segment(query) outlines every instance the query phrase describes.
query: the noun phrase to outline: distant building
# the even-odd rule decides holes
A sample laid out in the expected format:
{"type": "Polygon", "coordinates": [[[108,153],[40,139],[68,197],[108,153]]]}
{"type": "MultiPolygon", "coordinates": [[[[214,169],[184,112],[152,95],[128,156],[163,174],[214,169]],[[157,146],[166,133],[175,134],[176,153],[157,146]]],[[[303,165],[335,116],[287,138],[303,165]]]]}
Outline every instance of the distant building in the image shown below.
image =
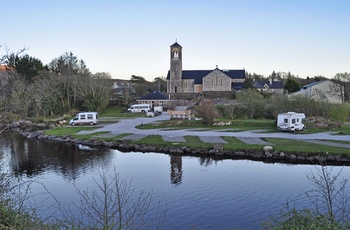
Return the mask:
{"type": "Polygon", "coordinates": [[[221,70],[217,67],[213,70],[182,70],[182,47],[176,42],[170,46],[170,69],[167,74],[167,93],[201,93],[207,91],[229,91],[242,89],[245,78],[245,69],[233,70],[221,70]]]}
{"type": "Polygon", "coordinates": [[[134,85],[129,80],[115,79],[110,79],[110,81],[113,81],[112,90],[115,95],[119,95],[126,96],[126,95],[128,96],[135,93],[134,85]]]}
{"type": "Polygon", "coordinates": [[[270,79],[271,80],[263,81],[255,81],[253,85],[254,88],[259,91],[262,92],[277,94],[282,95],[284,92],[284,85],[283,81],[278,81],[270,79]]]}
{"type": "Polygon", "coordinates": [[[168,107],[168,103],[172,101],[169,98],[158,91],[154,91],[144,96],[139,99],[137,99],[137,102],[140,104],[151,104],[152,107],[157,106],[161,106],[168,107]]]}
{"type": "Polygon", "coordinates": [[[314,99],[319,100],[324,100],[328,101],[332,103],[342,103],[344,98],[343,93],[343,87],[340,85],[329,80],[322,80],[324,81],[319,81],[308,84],[304,86],[300,89],[300,91],[293,93],[289,95],[291,97],[297,95],[301,95],[308,96],[314,99]]]}

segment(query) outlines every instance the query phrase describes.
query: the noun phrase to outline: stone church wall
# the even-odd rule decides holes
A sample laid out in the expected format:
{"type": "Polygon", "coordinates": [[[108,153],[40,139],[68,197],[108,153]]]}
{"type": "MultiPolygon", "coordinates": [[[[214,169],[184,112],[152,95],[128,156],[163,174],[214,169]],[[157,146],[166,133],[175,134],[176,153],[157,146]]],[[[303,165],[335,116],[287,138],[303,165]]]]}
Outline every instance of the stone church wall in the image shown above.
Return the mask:
{"type": "Polygon", "coordinates": [[[203,86],[203,92],[208,91],[231,91],[231,78],[224,74],[220,71],[216,69],[217,70],[215,70],[203,78],[202,82],[203,86]]]}
{"type": "Polygon", "coordinates": [[[182,93],[192,93],[196,92],[194,90],[194,80],[192,79],[190,80],[182,80],[182,91],[183,89],[182,93]]]}

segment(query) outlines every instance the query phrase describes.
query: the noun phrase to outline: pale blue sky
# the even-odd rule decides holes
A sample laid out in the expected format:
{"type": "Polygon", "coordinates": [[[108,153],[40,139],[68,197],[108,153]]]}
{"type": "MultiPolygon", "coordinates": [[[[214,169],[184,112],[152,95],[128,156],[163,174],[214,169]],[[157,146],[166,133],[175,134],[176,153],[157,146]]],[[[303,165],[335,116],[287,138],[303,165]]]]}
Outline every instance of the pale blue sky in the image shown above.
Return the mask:
{"type": "Polygon", "coordinates": [[[170,66],[170,46],[177,40],[183,48],[183,70],[213,69],[218,65],[220,69],[238,69],[245,68],[248,72],[268,75],[274,70],[278,72],[288,72],[303,77],[319,75],[331,78],[338,72],[350,72],[350,1],[346,0],[243,0],[209,0],[147,1],[133,0],[113,1],[101,0],[97,1],[81,0],[30,0],[0,0],[2,25],[0,36],[0,44],[5,44],[13,51],[29,46],[28,54],[40,59],[45,64],[67,51],[72,52],[85,62],[92,72],[109,72],[113,78],[128,79],[134,74],[152,80],[156,77],[165,76],[170,66]]]}

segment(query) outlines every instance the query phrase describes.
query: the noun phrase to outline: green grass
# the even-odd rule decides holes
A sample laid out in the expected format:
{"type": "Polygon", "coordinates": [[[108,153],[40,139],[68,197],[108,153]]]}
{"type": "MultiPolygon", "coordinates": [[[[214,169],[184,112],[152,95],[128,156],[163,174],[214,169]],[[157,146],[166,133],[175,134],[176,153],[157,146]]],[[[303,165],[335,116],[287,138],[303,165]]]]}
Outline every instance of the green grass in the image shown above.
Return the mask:
{"type": "Polygon", "coordinates": [[[198,136],[184,136],[184,137],[186,141],[187,142],[183,144],[187,147],[194,148],[212,148],[213,144],[208,143],[204,143],[198,136]]]}
{"type": "MultiPolygon", "coordinates": [[[[338,147],[328,146],[324,145],[314,144],[306,142],[294,140],[281,139],[273,138],[269,138],[265,140],[270,143],[276,151],[288,153],[296,153],[300,154],[307,155],[314,153],[318,153],[323,154],[327,153],[332,154],[344,154],[349,152],[349,149],[338,147]]],[[[199,137],[195,136],[184,136],[186,142],[181,142],[177,143],[167,142],[163,141],[161,135],[151,135],[137,141],[131,141],[136,144],[141,144],[154,145],[164,147],[180,146],[184,146],[192,148],[212,148],[214,144],[210,143],[204,143],[199,137]]],[[[229,143],[223,145],[225,150],[255,150],[260,151],[266,145],[256,145],[247,144],[241,141],[234,137],[221,137],[229,143]]]]}
{"type": "Polygon", "coordinates": [[[114,107],[112,108],[108,108],[100,114],[100,117],[104,117],[123,118],[130,118],[139,117],[143,117],[146,115],[142,113],[131,113],[126,111],[128,110],[124,107],[114,107]]]}
{"type": "Polygon", "coordinates": [[[224,136],[223,139],[229,143],[224,145],[224,149],[229,150],[242,150],[247,149],[258,150],[262,150],[263,146],[266,146],[264,145],[253,145],[249,144],[249,145],[245,143],[234,137],[230,137],[224,136]]]}
{"type": "Polygon", "coordinates": [[[97,138],[101,140],[113,140],[113,138],[111,138],[101,137],[101,135],[109,133],[108,131],[104,131],[102,132],[97,132],[89,134],[72,134],[72,137],[79,139],[86,140],[93,138],[97,138]]]}
{"type": "Polygon", "coordinates": [[[171,144],[172,143],[163,141],[162,136],[160,135],[149,135],[139,140],[133,141],[132,142],[132,143],[137,144],[143,144],[159,146],[163,147],[171,145],[171,144]]]}
{"type": "Polygon", "coordinates": [[[203,121],[199,120],[192,121],[188,120],[166,120],[160,122],[145,124],[137,126],[137,128],[142,129],[180,129],[199,128],[209,130],[232,129],[240,131],[251,130],[264,129],[267,131],[277,130],[275,126],[274,121],[270,120],[218,120],[215,122],[231,122],[231,125],[219,126],[207,126],[203,121]]]}
{"type": "Polygon", "coordinates": [[[306,155],[312,153],[319,153],[324,154],[328,152],[328,153],[337,154],[346,154],[350,152],[350,149],[338,147],[323,145],[315,144],[301,141],[286,139],[266,138],[266,142],[267,141],[274,145],[273,146],[275,150],[280,151],[291,153],[306,154],[306,155]]]}
{"type": "Polygon", "coordinates": [[[58,127],[53,129],[47,130],[44,131],[44,134],[49,135],[63,136],[64,135],[74,134],[79,132],[83,130],[87,130],[87,131],[96,129],[96,127],[86,126],[64,126],[62,127],[58,127]]]}

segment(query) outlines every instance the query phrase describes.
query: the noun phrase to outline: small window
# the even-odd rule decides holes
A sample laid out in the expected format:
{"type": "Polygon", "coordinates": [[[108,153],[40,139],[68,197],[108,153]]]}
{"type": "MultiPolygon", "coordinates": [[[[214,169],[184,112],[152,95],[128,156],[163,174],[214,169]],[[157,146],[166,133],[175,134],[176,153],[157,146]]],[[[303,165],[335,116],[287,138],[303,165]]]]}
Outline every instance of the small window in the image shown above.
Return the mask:
{"type": "Polygon", "coordinates": [[[288,119],[286,117],[284,120],[284,123],[288,123],[288,119]]]}
{"type": "Polygon", "coordinates": [[[93,119],[93,114],[88,114],[87,117],[87,119],[91,119],[89,120],[93,119]]]}
{"type": "Polygon", "coordinates": [[[80,118],[81,120],[85,120],[85,116],[86,118],[85,114],[81,115],[80,118]]]}
{"type": "Polygon", "coordinates": [[[294,119],[292,119],[292,124],[295,124],[296,122],[296,120],[294,119]]]}

